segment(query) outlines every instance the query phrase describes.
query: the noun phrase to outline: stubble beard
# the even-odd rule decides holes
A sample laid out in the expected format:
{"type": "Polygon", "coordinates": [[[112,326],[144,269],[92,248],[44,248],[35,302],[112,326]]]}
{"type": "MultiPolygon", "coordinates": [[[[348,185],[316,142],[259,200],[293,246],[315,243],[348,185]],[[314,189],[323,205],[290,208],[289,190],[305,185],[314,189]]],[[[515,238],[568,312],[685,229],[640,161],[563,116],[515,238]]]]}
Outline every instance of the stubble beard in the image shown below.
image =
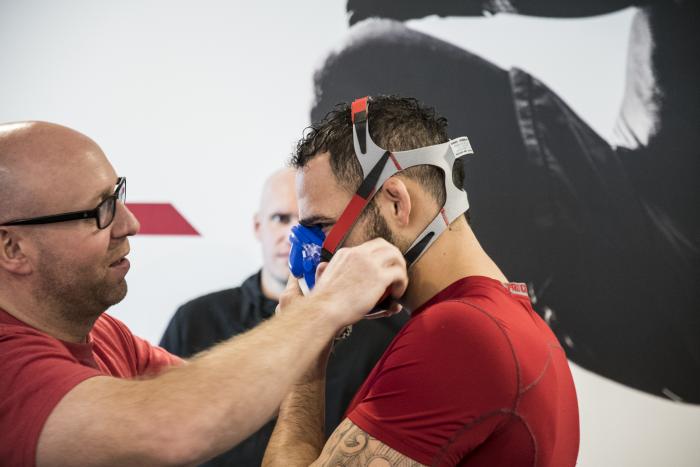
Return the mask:
{"type": "Polygon", "coordinates": [[[365,221],[365,235],[367,241],[377,238],[381,238],[395,246],[403,253],[408,248],[408,244],[404,245],[405,242],[392,232],[386,221],[380,212],[380,211],[373,199],[368,205],[363,214],[365,221]]]}
{"type": "Polygon", "coordinates": [[[93,323],[105,311],[113,305],[120,302],[126,296],[127,290],[126,280],[122,278],[117,284],[110,284],[107,280],[105,268],[82,268],[77,270],[61,263],[57,258],[53,257],[43,263],[39,271],[39,279],[37,289],[39,299],[50,303],[51,307],[64,321],[81,326],[93,323]]]}

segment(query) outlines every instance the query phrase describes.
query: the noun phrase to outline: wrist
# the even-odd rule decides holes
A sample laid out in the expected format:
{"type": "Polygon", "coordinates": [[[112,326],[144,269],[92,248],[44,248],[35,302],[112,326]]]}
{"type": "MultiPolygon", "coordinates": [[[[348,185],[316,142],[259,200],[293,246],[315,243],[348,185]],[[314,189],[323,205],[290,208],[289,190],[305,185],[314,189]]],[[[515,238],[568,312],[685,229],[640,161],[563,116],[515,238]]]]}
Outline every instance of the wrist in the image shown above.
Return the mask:
{"type": "Polygon", "coordinates": [[[297,383],[297,386],[303,386],[311,384],[320,384],[325,388],[325,382],[327,369],[329,358],[332,348],[333,341],[331,339],[321,351],[315,360],[297,383]]]}
{"type": "Polygon", "coordinates": [[[337,304],[333,301],[331,297],[320,291],[318,293],[307,296],[306,305],[311,316],[314,322],[321,326],[323,335],[327,337],[329,341],[333,339],[341,328],[346,324],[341,320],[341,316],[336,312],[337,304]]]}

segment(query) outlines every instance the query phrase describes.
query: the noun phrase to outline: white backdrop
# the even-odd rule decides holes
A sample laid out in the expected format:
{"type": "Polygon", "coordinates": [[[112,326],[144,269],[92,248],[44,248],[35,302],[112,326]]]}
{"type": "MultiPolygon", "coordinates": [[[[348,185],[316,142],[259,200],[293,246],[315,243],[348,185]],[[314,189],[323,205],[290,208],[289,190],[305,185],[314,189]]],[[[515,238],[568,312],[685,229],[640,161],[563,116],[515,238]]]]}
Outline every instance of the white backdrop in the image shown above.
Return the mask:
{"type": "MultiPolygon", "coordinates": [[[[110,311],[143,337],[157,343],[174,308],[196,295],[235,285],[260,266],[259,248],[252,234],[252,217],[263,178],[285,162],[307,122],[312,99],[312,74],[331,48],[341,43],[348,30],[344,1],[317,0],[298,3],[264,0],[249,3],[217,1],[190,2],[181,0],[137,1],[0,0],[0,122],[35,119],[65,124],[89,135],[101,145],[120,175],[127,175],[129,202],[171,202],[200,233],[200,237],[137,236],[133,240],[128,298],[110,311]]],[[[629,10],[584,20],[560,20],[500,15],[493,18],[422,19],[408,25],[477,53],[503,67],[519,66],[545,82],[600,134],[610,138],[622,97],[628,34],[633,11],[629,10]]],[[[574,366],[581,413],[582,433],[579,466],[700,466],[700,408],[656,398],[606,380],[574,366]]]]}

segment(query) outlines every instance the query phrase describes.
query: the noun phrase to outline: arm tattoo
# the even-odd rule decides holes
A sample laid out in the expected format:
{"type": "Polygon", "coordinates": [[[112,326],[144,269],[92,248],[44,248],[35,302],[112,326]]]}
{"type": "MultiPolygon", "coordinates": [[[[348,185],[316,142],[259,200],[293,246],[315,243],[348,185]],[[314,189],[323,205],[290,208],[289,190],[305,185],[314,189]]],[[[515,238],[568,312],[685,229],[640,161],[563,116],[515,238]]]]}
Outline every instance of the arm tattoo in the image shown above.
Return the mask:
{"type": "Polygon", "coordinates": [[[332,434],[325,446],[321,455],[314,465],[321,466],[338,466],[361,467],[367,466],[388,467],[417,467],[422,465],[391,448],[354,425],[349,419],[345,419],[332,434]]]}

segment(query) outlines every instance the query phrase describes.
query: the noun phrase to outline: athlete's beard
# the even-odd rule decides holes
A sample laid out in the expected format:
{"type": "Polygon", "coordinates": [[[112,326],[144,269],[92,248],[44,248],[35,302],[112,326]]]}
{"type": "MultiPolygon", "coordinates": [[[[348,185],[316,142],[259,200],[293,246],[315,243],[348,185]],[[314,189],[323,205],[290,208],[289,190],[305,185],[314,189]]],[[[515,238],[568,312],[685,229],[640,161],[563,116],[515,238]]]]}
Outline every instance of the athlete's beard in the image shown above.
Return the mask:
{"type": "Polygon", "coordinates": [[[89,267],[77,268],[73,265],[68,266],[63,258],[51,252],[44,251],[42,256],[43,260],[37,270],[38,277],[36,295],[38,299],[48,303],[51,309],[67,322],[80,326],[91,324],[105,311],[111,306],[119,302],[125,297],[127,290],[127,285],[124,279],[115,284],[108,283],[106,277],[107,267],[89,267]]]}
{"type": "Polygon", "coordinates": [[[376,238],[382,238],[398,248],[403,254],[409,245],[395,234],[392,231],[384,218],[381,214],[376,204],[373,199],[368,205],[363,214],[366,220],[365,233],[367,240],[370,240],[376,238]]]}

